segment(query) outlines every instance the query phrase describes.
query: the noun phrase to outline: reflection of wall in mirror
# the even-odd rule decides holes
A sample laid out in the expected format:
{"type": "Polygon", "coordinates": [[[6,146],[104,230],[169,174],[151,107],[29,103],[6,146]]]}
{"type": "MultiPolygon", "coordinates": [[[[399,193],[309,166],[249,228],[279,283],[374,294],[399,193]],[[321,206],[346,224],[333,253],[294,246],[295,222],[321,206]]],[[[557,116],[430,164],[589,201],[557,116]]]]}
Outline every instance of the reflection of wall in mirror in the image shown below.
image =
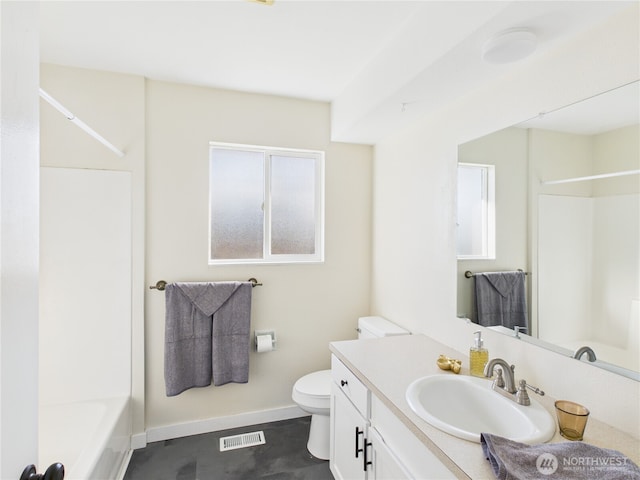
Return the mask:
{"type": "Polygon", "coordinates": [[[495,165],[495,189],[496,209],[495,213],[496,245],[496,258],[489,260],[458,260],[458,280],[457,315],[475,320],[476,316],[474,309],[474,280],[465,278],[464,272],[468,270],[473,272],[513,270],[520,269],[528,271],[526,247],[527,243],[527,134],[526,130],[515,128],[508,128],[459,146],[458,157],[459,162],[466,163],[495,165]]]}
{"type": "Polygon", "coordinates": [[[473,319],[473,280],[465,279],[464,271],[510,270],[520,268],[534,272],[528,279],[537,279],[540,298],[533,300],[533,333],[546,340],[572,348],[574,343],[583,341],[598,344],[607,361],[638,370],[637,334],[628,346],[626,342],[640,321],[633,313],[632,303],[640,298],[640,258],[638,251],[640,236],[638,232],[640,179],[639,175],[557,185],[541,186],[539,181],[578,177],[640,168],[640,128],[636,125],[596,135],[579,135],[535,129],[529,130],[510,128],[460,146],[459,161],[496,164],[497,232],[497,257],[495,261],[458,261],[458,314],[473,319]],[[567,261],[574,256],[572,267],[556,270],[550,285],[543,261],[558,267],[567,261]],[[543,252],[536,249],[538,238],[538,221],[549,233],[543,252]],[[551,197],[546,208],[556,214],[554,219],[539,209],[538,193],[541,207],[547,196],[551,197]],[[634,356],[615,359],[620,349],[634,351],[634,356]],[[531,213],[531,238],[527,239],[528,213],[531,213]],[[527,185],[526,175],[527,167],[533,174],[527,185]],[[531,191],[531,206],[526,197],[527,188],[531,191]],[[520,169],[522,175],[513,175],[513,169],[520,169]],[[537,258],[538,252],[545,258],[537,258]]]}

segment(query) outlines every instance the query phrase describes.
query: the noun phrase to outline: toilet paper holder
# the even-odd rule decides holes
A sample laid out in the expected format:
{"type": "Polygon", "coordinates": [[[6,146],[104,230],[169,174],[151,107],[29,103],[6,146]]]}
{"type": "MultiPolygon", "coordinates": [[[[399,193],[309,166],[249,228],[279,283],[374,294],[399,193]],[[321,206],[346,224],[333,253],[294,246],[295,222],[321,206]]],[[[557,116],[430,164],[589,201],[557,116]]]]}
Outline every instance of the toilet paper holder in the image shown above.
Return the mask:
{"type": "MultiPolygon", "coordinates": [[[[254,330],[254,351],[266,351],[264,350],[259,350],[258,346],[259,344],[259,337],[263,338],[266,336],[270,336],[270,350],[275,350],[276,346],[276,335],[274,330],[254,330]]],[[[264,345],[264,341],[260,342],[264,345]]]]}

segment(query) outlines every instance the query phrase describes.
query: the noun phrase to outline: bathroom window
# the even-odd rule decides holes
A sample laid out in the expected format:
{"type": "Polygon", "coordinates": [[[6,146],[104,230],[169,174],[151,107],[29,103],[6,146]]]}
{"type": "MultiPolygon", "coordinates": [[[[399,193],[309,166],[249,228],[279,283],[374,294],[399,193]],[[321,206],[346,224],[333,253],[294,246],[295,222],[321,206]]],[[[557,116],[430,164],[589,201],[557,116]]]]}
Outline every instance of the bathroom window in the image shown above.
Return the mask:
{"type": "Polygon", "coordinates": [[[458,163],[458,170],[457,236],[457,259],[495,259],[495,165],[458,163]]]}
{"type": "Polygon", "coordinates": [[[324,152],[226,144],[210,142],[210,223],[209,264],[323,262],[323,243],[324,152]]]}

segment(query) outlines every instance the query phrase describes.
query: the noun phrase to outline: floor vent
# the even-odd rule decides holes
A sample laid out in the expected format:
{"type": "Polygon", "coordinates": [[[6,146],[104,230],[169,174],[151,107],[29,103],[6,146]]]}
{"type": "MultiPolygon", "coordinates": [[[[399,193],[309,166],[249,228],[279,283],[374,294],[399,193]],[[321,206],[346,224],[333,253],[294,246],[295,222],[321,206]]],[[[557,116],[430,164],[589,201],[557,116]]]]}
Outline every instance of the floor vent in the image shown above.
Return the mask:
{"type": "Polygon", "coordinates": [[[257,431],[259,432],[254,432],[220,438],[220,452],[264,444],[266,444],[263,431],[257,431]]]}

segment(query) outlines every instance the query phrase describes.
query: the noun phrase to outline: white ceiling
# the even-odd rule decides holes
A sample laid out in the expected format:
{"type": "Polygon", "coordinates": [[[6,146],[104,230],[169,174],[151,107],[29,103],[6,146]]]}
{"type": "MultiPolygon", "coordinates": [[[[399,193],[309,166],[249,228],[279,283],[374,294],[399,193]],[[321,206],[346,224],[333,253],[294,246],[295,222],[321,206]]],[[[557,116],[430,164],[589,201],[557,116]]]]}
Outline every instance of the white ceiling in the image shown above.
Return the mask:
{"type": "Polygon", "coordinates": [[[41,62],[140,75],[158,80],[332,102],[332,129],[335,140],[374,143],[391,124],[405,121],[436,108],[518,65],[491,65],[481,61],[481,47],[488,38],[508,28],[525,27],[537,33],[540,43],[534,55],[539,55],[634,2],[608,1],[498,1],[294,0],[275,0],[273,7],[242,0],[182,1],[45,1],[41,3],[40,24],[41,62]]]}
{"type": "Polygon", "coordinates": [[[419,5],[414,2],[378,1],[371,2],[333,1],[297,1],[277,0],[272,7],[243,0],[222,1],[52,1],[41,4],[41,60],[48,62],[143,75],[154,79],[326,101],[332,101],[398,31],[419,5]]]}

